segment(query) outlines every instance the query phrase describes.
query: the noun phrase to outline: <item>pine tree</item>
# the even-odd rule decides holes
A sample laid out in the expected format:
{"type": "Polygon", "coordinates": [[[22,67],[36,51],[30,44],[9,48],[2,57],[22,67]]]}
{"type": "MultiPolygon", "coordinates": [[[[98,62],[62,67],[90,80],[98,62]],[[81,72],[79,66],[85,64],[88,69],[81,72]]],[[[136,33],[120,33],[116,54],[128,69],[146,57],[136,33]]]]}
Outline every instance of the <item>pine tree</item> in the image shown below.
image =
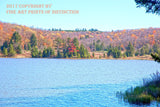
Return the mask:
{"type": "Polygon", "coordinates": [[[28,50],[27,47],[26,43],[24,46],[24,50],[28,50]]]}
{"type": "Polygon", "coordinates": [[[28,50],[31,50],[31,45],[32,44],[28,43],[28,50]]]}
{"type": "Polygon", "coordinates": [[[157,43],[153,45],[152,50],[153,48],[154,53],[158,53],[159,49],[159,47],[157,43]]]}
{"type": "Polygon", "coordinates": [[[81,44],[80,48],[79,52],[80,50],[80,54],[81,58],[85,58],[85,49],[83,44],[81,44]]]}
{"type": "Polygon", "coordinates": [[[126,56],[128,57],[132,57],[134,54],[134,48],[132,44],[130,43],[132,42],[129,42],[128,47],[126,49],[126,56]]]}
{"type": "Polygon", "coordinates": [[[32,58],[38,58],[39,56],[38,48],[37,47],[33,47],[33,49],[31,51],[32,58]]]}
{"type": "Polygon", "coordinates": [[[140,50],[140,56],[146,55],[145,54],[145,47],[143,46],[140,50]]]}
{"type": "Polygon", "coordinates": [[[139,51],[138,50],[135,52],[135,56],[138,56],[139,55],[139,51]]]}
{"type": "Polygon", "coordinates": [[[19,54],[23,53],[22,52],[20,45],[16,48],[18,49],[15,51],[19,54]]]}
{"type": "Polygon", "coordinates": [[[9,56],[14,56],[16,53],[12,44],[10,44],[9,47],[9,54],[8,52],[9,56]]]}
{"type": "Polygon", "coordinates": [[[73,41],[74,46],[77,48],[79,47],[79,42],[77,38],[74,38],[73,41]]]}
{"type": "Polygon", "coordinates": [[[60,51],[58,49],[57,54],[57,58],[62,58],[62,55],[60,51]]]}
{"type": "Polygon", "coordinates": [[[8,52],[7,48],[3,47],[3,52],[4,56],[8,56],[8,52]]]}
{"type": "Polygon", "coordinates": [[[77,58],[81,58],[80,54],[78,52],[77,58]]]}
{"type": "Polygon", "coordinates": [[[42,58],[42,53],[43,52],[39,51],[38,56],[40,58],[42,58]]]}
{"type": "Polygon", "coordinates": [[[9,45],[8,41],[5,41],[1,47],[2,52],[4,47],[7,48],[9,47],[8,43],[9,45]]]}
{"type": "Polygon", "coordinates": [[[68,58],[68,54],[67,53],[63,53],[65,58],[68,58]]]}
{"type": "Polygon", "coordinates": [[[10,41],[10,43],[15,44],[20,44],[21,42],[21,37],[18,32],[14,32],[12,37],[10,41]]]}
{"type": "Polygon", "coordinates": [[[47,49],[44,49],[43,51],[43,55],[41,55],[45,58],[49,56],[48,55],[47,49]]]}
{"type": "Polygon", "coordinates": [[[36,34],[32,34],[31,38],[30,39],[30,43],[32,48],[36,46],[37,46],[37,39],[35,35],[36,34]]]}
{"type": "Polygon", "coordinates": [[[57,38],[56,38],[55,42],[56,40],[56,45],[57,51],[58,51],[61,45],[62,41],[63,40],[59,37],[57,38]]]}
{"type": "Polygon", "coordinates": [[[55,52],[53,48],[52,53],[53,58],[55,56],[55,52]]]}

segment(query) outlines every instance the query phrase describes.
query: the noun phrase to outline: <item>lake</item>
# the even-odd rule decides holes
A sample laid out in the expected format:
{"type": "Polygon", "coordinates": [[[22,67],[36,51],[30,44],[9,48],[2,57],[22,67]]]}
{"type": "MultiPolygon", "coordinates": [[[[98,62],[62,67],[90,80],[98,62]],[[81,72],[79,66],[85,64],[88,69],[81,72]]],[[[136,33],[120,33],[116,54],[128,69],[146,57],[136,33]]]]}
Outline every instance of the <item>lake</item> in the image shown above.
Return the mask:
{"type": "MultiPolygon", "coordinates": [[[[150,74],[160,70],[160,64],[153,61],[139,60],[92,60],[94,59],[88,60],[80,60],[58,59],[20,59],[0,58],[0,107],[53,107],[51,106],[58,107],[128,107],[136,105],[131,105],[120,100],[116,96],[116,91],[121,91],[123,92],[132,86],[142,85],[142,79],[145,78],[150,77],[150,74]]],[[[149,106],[156,106],[156,104],[154,103],[149,106]]]]}

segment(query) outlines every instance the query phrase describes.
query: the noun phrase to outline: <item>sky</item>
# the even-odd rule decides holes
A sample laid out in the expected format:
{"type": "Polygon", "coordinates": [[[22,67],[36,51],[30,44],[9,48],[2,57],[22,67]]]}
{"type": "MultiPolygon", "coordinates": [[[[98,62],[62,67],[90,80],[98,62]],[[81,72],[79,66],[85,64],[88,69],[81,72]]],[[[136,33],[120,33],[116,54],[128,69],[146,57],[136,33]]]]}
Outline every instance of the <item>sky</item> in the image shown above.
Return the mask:
{"type": "Polygon", "coordinates": [[[147,28],[151,27],[156,28],[160,28],[160,16],[153,14],[149,13],[151,14],[145,13],[145,8],[136,8],[136,4],[134,0],[0,0],[0,21],[11,23],[15,23],[17,24],[29,26],[33,26],[36,28],[42,28],[46,29],[53,28],[60,28],[64,30],[73,30],[76,28],[85,28],[89,29],[91,28],[95,28],[102,31],[120,30],[127,29],[132,29],[147,28]],[[7,4],[52,4],[52,8],[49,9],[52,10],[79,10],[79,14],[48,14],[50,15],[42,14],[37,15],[23,14],[7,14],[5,10],[9,10],[6,7],[7,4]]]}

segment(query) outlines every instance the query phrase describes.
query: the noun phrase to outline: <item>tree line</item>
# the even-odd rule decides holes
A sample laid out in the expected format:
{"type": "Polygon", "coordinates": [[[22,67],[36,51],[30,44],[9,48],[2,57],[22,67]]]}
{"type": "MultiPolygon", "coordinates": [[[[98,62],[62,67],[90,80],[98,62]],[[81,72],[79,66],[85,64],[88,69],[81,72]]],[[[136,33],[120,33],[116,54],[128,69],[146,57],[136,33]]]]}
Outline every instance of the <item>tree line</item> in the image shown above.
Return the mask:
{"type": "MultiPolygon", "coordinates": [[[[90,54],[89,54],[87,49],[82,43],[79,47],[79,42],[77,38],[75,38],[72,40],[71,38],[67,38],[67,40],[61,39],[59,36],[54,42],[53,40],[55,47],[46,47],[43,49],[39,49],[37,45],[37,36],[36,38],[35,34],[32,34],[30,38],[30,42],[26,44],[24,44],[24,50],[29,51],[31,51],[31,54],[32,58],[90,58],[90,54]]],[[[9,41],[5,41],[1,47],[1,52],[2,52],[4,56],[6,56],[10,57],[15,55],[16,54],[20,54],[22,53],[21,40],[21,36],[18,32],[14,32],[11,39],[9,41]]]]}
{"type": "Polygon", "coordinates": [[[127,47],[123,48],[125,47],[119,46],[113,46],[111,43],[109,46],[105,47],[103,41],[102,44],[100,40],[96,40],[98,41],[93,41],[93,44],[90,44],[90,48],[93,52],[100,51],[104,52],[104,57],[106,53],[108,57],[110,56],[114,58],[128,57],[139,56],[149,55],[157,53],[157,54],[159,53],[160,55],[160,48],[158,44],[156,43],[151,47],[149,47],[149,44],[147,44],[143,45],[140,49],[136,49],[132,43],[130,42],[129,42],[127,47]]]}
{"type": "MultiPolygon", "coordinates": [[[[33,58],[90,58],[90,54],[89,54],[87,49],[85,48],[83,44],[82,43],[79,47],[79,42],[77,38],[75,38],[72,40],[71,38],[67,38],[67,40],[62,39],[58,37],[54,42],[55,43],[55,47],[54,48],[50,47],[44,48],[43,52],[42,50],[38,50],[37,45],[34,46],[31,51],[31,54],[33,58]]],[[[36,38],[34,35],[35,40],[36,42],[36,38]]]]}
{"type": "Polygon", "coordinates": [[[77,28],[74,30],[63,30],[60,28],[53,28],[51,29],[47,29],[50,31],[65,31],[76,32],[83,31],[81,32],[92,31],[90,32],[96,31],[100,31],[97,29],[92,28],[87,30],[86,28],[81,28],[83,29],[77,28]]]}
{"type": "MultiPolygon", "coordinates": [[[[79,43],[78,39],[76,38],[70,39],[72,38],[63,39],[59,37],[57,38],[53,41],[54,45],[54,47],[46,47],[43,49],[38,48],[37,43],[37,36],[36,38],[35,34],[32,34],[30,38],[30,42],[26,43],[23,48],[27,51],[31,51],[31,56],[34,58],[89,58],[92,56],[93,58],[95,57],[94,52],[102,51],[104,52],[104,56],[105,58],[107,54],[108,57],[118,58],[125,57],[141,56],[145,55],[156,54],[154,53],[160,54],[160,52],[158,44],[154,44],[152,47],[148,47],[150,46],[146,44],[144,45],[139,49],[135,49],[135,48],[131,42],[129,42],[127,47],[125,48],[121,46],[112,46],[112,44],[109,44],[111,45],[105,47],[104,43],[99,40],[95,41],[94,39],[93,42],[93,43],[89,45],[90,51],[92,51],[93,53],[91,56],[88,51],[88,50],[84,45],[79,43]]],[[[2,46],[1,47],[1,52],[2,52],[4,56],[8,56],[9,57],[13,56],[16,54],[20,54],[22,53],[21,36],[18,32],[14,32],[10,40],[4,42],[2,46]]]]}

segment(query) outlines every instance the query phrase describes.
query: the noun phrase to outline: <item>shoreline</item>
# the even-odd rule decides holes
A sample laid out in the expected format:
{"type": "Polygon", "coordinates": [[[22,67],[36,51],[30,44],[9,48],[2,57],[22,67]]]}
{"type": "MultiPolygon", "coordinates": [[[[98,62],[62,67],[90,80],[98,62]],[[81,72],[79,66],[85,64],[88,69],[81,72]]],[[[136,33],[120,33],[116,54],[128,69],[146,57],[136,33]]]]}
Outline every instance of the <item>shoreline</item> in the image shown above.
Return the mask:
{"type": "MultiPolygon", "coordinates": [[[[153,59],[152,59],[151,55],[138,56],[128,57],[114,58],[109,56],[108,58],[108,56],[104,57],[99,58],[101,57],[99,56],[103,56],[103,52],[95,52],[95,57],[90,56],[92,57],[90,58],[79,58],[73,57],[75,58],[57,58],[53,57],[53,58],[52,57],[48,58],[50,57],[46,58],[35,58],[33,59],[66,59],[77,60],[90,59],[105,60],[155,60],[153,59]]],[[[0,58],[12,58],[19,59],[32,58],[30,51],[23,51],[22,54],[15,54],[15,55],[11,57],[6,57],[2,55],[4,54],[0,53],[0,58]]],[[[90,55],[92,55],[92,52],[90,52],[90,55]]]]}
{"type": "MultiPolygon", "coordinates": [[[[88,59],[103,60],[143,60],[154,61],[150,55],[146,55],[144,56],[139,56],[133,57],[119,58],[113,58],[109,57],[103,58],[32,58],[35,59],[62,59],[77,60],[84,60],[88,59]]],[[[26,57],[20,54],[21,55],[16,55],[12,57],[6,57],[0,56],[0,58],[5,58],[20,59],[30,59],[33,57],[26,57]]]]}

